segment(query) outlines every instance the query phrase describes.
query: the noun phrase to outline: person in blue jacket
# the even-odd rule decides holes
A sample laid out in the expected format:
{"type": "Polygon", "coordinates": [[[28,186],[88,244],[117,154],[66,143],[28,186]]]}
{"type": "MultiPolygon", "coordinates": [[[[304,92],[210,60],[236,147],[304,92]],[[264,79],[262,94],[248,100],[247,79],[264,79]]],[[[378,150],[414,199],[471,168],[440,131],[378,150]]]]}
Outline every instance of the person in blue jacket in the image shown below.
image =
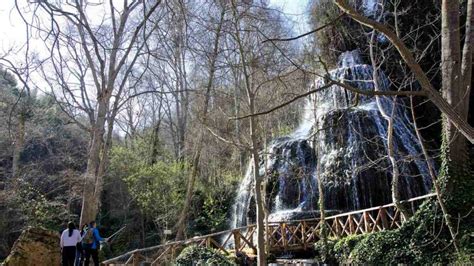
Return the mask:
{"type": "Polygon", "coordinates": [[[83,245],[85,253],[85,265],[88,266],[90,261],[90,257],[92,256],[92,260],[94,261],[94,265],[97,266],[99,265],[99,261],[98,254],[100,247],[100,242],[107,241],[107,239],[100,236],[99,231],[94,220],[89,224],[89,228],[86,233],[83,239],[83,245]]]}

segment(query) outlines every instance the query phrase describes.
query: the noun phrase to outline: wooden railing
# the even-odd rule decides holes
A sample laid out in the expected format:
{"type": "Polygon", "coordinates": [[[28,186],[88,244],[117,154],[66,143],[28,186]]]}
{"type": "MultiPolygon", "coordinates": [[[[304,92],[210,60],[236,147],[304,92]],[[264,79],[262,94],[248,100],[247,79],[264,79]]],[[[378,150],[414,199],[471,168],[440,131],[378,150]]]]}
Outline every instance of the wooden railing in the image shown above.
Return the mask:
{"type": "MultiPolygon", "coordinates": [[[[256,238],[256,225],[249,226],[233,229],[181,241],[177,241],[142,249],[137,249],[103,262],[106,265],[139,265],[144,262],[148,265],[162,265],[167,264],[175,258],[184,247],[191,245],[203,246],[219,250],[225,254],[236,253],[256,254],[256,246],[254,242],[256,238]]],[[[339,238],[351,235],[362,234],[400,228],[405,219],[393,203],[386,205],[329,216],[325,220],[330,236],[339,238]]],[[[271,252],[311,249],[319,239],[322,224],[319,218],[311,219],[268,223],[265,228],[266,244],[271,252]]],[[[423,200],[437,195],[433,193],[400,202],[413,214],[423,200]]]]}

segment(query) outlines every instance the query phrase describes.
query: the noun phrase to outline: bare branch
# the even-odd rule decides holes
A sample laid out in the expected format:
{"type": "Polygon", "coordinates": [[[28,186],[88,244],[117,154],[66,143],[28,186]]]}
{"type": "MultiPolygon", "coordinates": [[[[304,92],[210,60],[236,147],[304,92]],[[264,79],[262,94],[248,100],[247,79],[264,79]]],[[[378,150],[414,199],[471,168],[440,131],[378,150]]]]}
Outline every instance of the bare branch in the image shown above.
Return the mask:
{"type": "Polygon", "coordinates": [[[425,91],[427,97],[440,109],[456,127],[471,143],[474,143],[474,128],[468,124],[452,106],[441,96],[439,92],[435,90],[425,73],[417,62],[408,48],[400,38],[389,28],[387,26],[366,17],[358,13],[355,9],[350,6],[346,0],[333,0],[339,8],[361,24],[378,31],[384,34],[388,38],[398,51],[405,62],[411,70],[424,91],[425,91]]]}
{"type": "Polygon", "coordinates": [[[305,33],[294,37],[286,38],[277,38],[267,39],[263,41],[262,42],[262,43],[278,41],[291,41],[310,35],[324,29],[325,28],[333,24],[343,17],[345,14],[346,13],[341,13],[335,18],[329,22],[317,28],[305,33]]]}

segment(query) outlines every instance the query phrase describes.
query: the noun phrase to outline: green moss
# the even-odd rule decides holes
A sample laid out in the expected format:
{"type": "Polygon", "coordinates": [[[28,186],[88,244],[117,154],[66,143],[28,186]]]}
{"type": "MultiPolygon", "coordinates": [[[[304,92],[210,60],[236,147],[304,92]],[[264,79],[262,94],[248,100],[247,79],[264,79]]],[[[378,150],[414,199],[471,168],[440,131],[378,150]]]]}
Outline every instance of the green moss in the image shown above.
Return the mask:
{"type": "Polygon", "coordinates": [[[466,218],[461,220],[459,230],[459,239],[460,252],[456,254],[453,247],[449,233],[446,227],[443,223],[442,214],[435,200],[430,200],[422,205],[417,213],[399,229],[348,237],[335,241],[330,239],[325,250],[319,242],[315,247],[320,259],[328,263],[375,264],[373,265],[386,264],[413,264],[417,265],[426,264],[471,263],[474,254],[473,241],[473,229],[471,219],[466,218]]]}
{"type": "Polygon", "coordinates": [[[456,216],[459,214],[462,216],[471,211],[472,207],[474,204],[474,166],[471,159],[473,154],[468,152],[467,144],[465,148],[458,151],[449,151],[449,141],[445,131],[443,129],[442,136],[442,141],[440,158],[442,162],[438,178],[447,208],[452,216],[456,216]],[[461,161],[452,160],[450,154],[453,152],[457,153],[456,157],[461,161]]]}
{"type": "Polygon", "coordinates": [[[321,240],[317,242],[316,242],[314,247],[316,252],[316,259],[322,262],[329,264],[333,264],[337,261],[334,247],[337,241],[338,240],[332,239],[328,239],[326,240],[321,240]]]}
{"type": "Polygon", "coordinates": [[[406,249],[408,242],[396,231],[386,231],[367,235],[356,244],[348,257],[354,263],[381,263],[385,264],[404,263],[409,263],[414,260],[414,256],[410,249],[406,249]]]}
{"type": "Polygon", "coordinates": [[[351,252],[360,241],[366,237],[363,235],[354,235],[352,236],[346,237],[336,242],[334,246],[334,255],[337,261],[343,261],[348,263],[352,261],[351,254],[351,252]]]}

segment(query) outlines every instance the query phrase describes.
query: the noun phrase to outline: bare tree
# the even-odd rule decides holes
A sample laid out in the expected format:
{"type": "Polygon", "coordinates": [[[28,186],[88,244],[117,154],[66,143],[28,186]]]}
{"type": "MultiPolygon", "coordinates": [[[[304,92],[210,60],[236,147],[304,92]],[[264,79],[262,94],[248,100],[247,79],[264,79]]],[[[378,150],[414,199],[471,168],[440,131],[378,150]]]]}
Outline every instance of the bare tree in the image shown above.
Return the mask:
{"type": "Polygon", "coordinates": [[[107,167],[108,153],[111,147],[114,122],[125,95],[135,64],[143,55],[148,39],[155,30],[158,24],[150,22],[150,18],[159,5],[161,1],[145,2],[137,0],[125,1],[119,7],[113,0],[103,6],[105,14],[101,21],[94,21],[88,12],[95,7],[87,1],[79,0],[62,3],[58,3],[50,1],[40,1],[33,3],[36,7],[34,16],[40,17],[30,27],[46,37],[46,45],[50,52],[50,57],[43,63],[43,78],[54,88],[59,88],[60,92],[52,91],[62,107],[77,124],[90,133],[90,143],[85,176],[81,218],[80,223],[84,224],[95,219],[98,212],[99,202],[103,184],[103,176],[107,167]],[[89,123],[83,123],[82,115],[86,115],[89,123]],[[48,18],[46,22],[41,22],[48,18]]]}
{"type": "MultiPolygon", "coordinates": [[[[441,16],[442,20],[441,31],[441,53],[442,93],[444,98],[461,117],[462,119],[467,120],[469,109],[469,102],[471,86],[472,52],[474,42],[473,23],[474,19],[473,0],[467,1],[467,16],[465,28],[465,34],[464,47],[461,55],[461,46],[460,19],[459,14],[460,6],[459,1],[451,1],[443,0],[441,5],[441,16]]],[[[444,114],[443,128],[446,148],[446,153],[449,167],[446,169],[451,177],[452,181],[448,180],[446,189],[448,193],[452,192],[454,186],[453,182],[458,174],[460,169],[465,168],[469,160],[468,155],[466,139],[461,135],[462,131],[458,128],[453,118],[444,114]]]]}
{"type": "MultiPolygon", "coordinates": [[[[220,50],[220,43],[226,10],[226,5],[218,5],[220,9],[220,12],[214,34],[212,51],[206,56],[208,59],[209,71],[206,84],[204,90],[205,98],[199,118],[200,122],[204,125],[207,124],[209,108],[209,104],[211,96],[211,91],[213,87],[215,77],[217,60],[220,50]]],[[[176,234],[176,239],[180,240],[184,238],[184,233],[189,210],[194,190],[195,183],[199,173],[201,154],[204,144],[204,137],[205,131],[203,127],[198,128],[198,136],[192,159],[191,168],[187,182],[187,186],[185,200],[183,208],[176,226],[177,233],[176,234]]]]}
{"type": "Polygon", "coordinates": [[[262,189],[262,185],[264,176],[260,172],[260,157],[259,152],[262,146],[258,130],[260,123],[255,115],[258,111],[258,95],[267,85],[271,87],[277,82],[281,80],[283,73],[291,72],[282,63],[278,61],[277,50],[270,44],[267,46],[261,45],[261,42],[255,44],[255,38],[259,39],[266,36],[266,33],[258,28],[264,24],[266,19],[268,24],[271,14],[259,13],[260,9],[244,3],[242,4],[232,0],[232,24],[233,28],[232,35],[235,46],[238,66],[241,73],[244,91],[246,95],[245,100],[248,107],[248,128],[250,138],[248,148],[251,156],[251,160],[255,203],[256,207],[257,243],[257,255],[258,265],[266,265],[265,241],[264,230],[265,210],[262,189]],[[256,14],[259,14],[260,18],[255,18],[256,14]],[[255,14],[251,13],[254,8],[255,14]]]}
{"type": "MultiPolygon", "coordinates": [[[[335,4],[344,12],[356,21],[385,35],[398,51],[405,62],[410,69],[421,86],[423,95],[425,96],[439,108],[441,112],[445,115],[456,128],[462,134],[472,143],[474,143],[474,128],[467,123],[465,118],[451,105],[454,103],[450,103],[443,98],[439,92],[435,90],[429,79],[405,44],[390,28],[385,25],[375,21],[359,13],[345,0],[334,0],[335,4]]],[[[472,38],[468,38],[469,42],[465,43],[468,47],[472,46],[472,38]]],[[[466,56],[467,60],[471,62],[466,62],[467,65],[471,65],[472,59],[466,56]]],[[[448,12],[442,12],[443,16],[450,14],[448,12]]],[[[468,20],[470,23],[472,15],[468,15],[468,20]]],[[[470,30],[466,37],[471,35],[470,30]]],[[[445,5],[449,5],[447,0],[445,5]]],[[[472,14],[472,7],[470,11],[472,14]]],[[[471,49],[465,49],[469,51],[471,49]]]]}

